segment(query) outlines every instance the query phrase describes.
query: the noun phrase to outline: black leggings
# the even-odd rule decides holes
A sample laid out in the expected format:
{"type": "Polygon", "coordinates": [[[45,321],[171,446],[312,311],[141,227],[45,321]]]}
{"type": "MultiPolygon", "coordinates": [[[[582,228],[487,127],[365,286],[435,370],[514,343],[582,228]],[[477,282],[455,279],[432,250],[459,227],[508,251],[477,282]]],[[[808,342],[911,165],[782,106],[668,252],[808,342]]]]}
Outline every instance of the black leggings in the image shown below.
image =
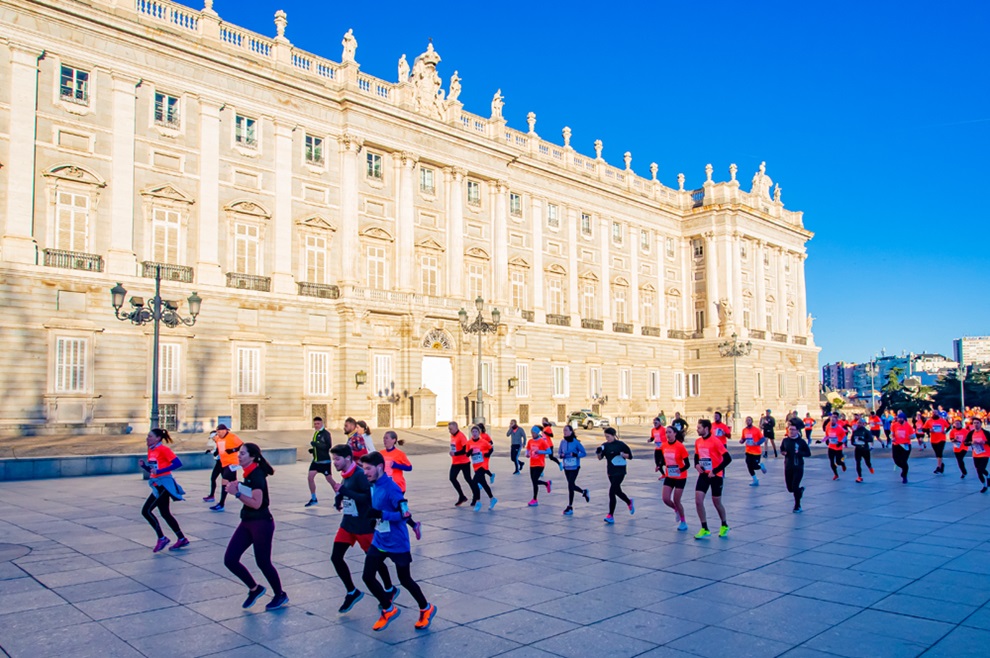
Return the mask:
{"type": "Polygon", "coordinates": [[[217,480],[220,476],[222,471],[222,467],[218,459],[214,463],[213,469],[210,478],[210,488],[209,497],[213,497],[216,491],[217,480]]]}
{"type": "Polygon", "coordinates": [[[990,462],[990,457],[974,457],[973,460],[974,466],[981,483],[990,482],[988,478],[988,462],[990,462]]]}
{"type": "Polygon", "coordinates": [[[844,456],[843,451],[830,449],[828,451],[828,456],[830,467],[834,474],[838,476],[838,467],[845,467],[844,456]]]}
{"type": "Polygon", "coordinates": [[[474,477],[472,483],[472,492],[474,496],[472,504],[477,503],[480,499],[480,489],[483,489],[490,499],[493,499],[493,494],[488,482],[488,478],[491,472],[483,468],[479,468],[474,471],[474,477]]]}
{"type": "Polygon", "coordinates": [[[761,454],[755,454],[745,453],[745,459],[746,465],[750,476],[755,476],[757,470],[759,469],[761,458],[761,454]]]}
{"type": "Polygon", "coordinates": [[[657,472],[663,473],[664,471],[665,462],[662,450],[658,450],[654,449],[654,458],[655,466],[658,468],[657,472]]]}
{"type": "Polygon", "coordinates": [[[960,471],[963,476],[967,475],[968,472],[965,465],[965,457],[967,453],[966,451],[953,451],[960,471]]]}
{"type": "Polygon", "coordinates": [[[533,500],[538,499],[538,488],[541,484],[545,487],[546,483],[540,479],[544,470],[544,466],[530,466],[530,473],[533,489],[533,500]]]}
{"type": "Polygon", "coordinates": [[[871,454],[871,450],[866,447],[855,447],[854,452],[854,456],[856,464],[856,468],[858,477],[862,478],[862,462],[865,462],[868,469],[872,471],[871,454]]]}
{"type": "Polygon", "coordinates": [[[621,484],[626,475],[625,469],[621,470],[623,471],[607,475],[610,483],[609,496],[609,515],[613,515],[617,502],[617,498],[623,500],[627,505],[632,502],[625,493],[621,490],[621,484]]]}
{"type": "MultiPolygon", "coordinates": [[[[331,557],[331,561],[337,574],[347,589],[348,594],[356,589],[355,588],[350,571],[344,556],[351,545],[345,542],[334,542],[331,557]]],[[[382,561],[378,574],[384,584],[384,589],[389,590],[394,588],[387,568],[382,561]]],[[[372,547],[370,550],[378,550],[372,547]]]]}
{"type": "Polygon", "coordinates": [[[170,511],[170,504],[171,496],[164,488],[156,486],[156,493],[151,493],[142,508],[141,513],[155,531],[159,540],[164,536],[158,521],[151,512],[157,507],[162,518],[177,536],[181,540],[184,536],[177,521],[170,511]]]}
{"type": "Polygon", "coordinates": [[[908,464],[910,453],[909,443],[906,449],[897,444],[895,444],[892,450],[892,457],[894,462],[901,470],[901,477],[906,479],[909,469],[908,464]]]}
{"type": "Polygon", "coordinates": [[[274,519],[265,520],[242,520],[229,541],[224,558],[225,567],[236,576],[252,591],[258,585],[248,570],[239,560],[246,550],[253,545],[256,563],[271,587],[275,596],[282,594],[280,578],[271,560],[272,543],[275,527],[274,519]]]}
{"type": "Polygon", "coordinates": [[[785,465],[784,476],[785,474],[785,484],[788,492],[793,493],[795,508],[799,508],[804,489],[801,485],[804,472],[804,465],[799,466],[785,465]]]}
{"type": "Polygon", "coordinates": [[[944,440],[939,442],[932,442],[931,446],[935,454],[938,459],[942,459],[944,452],[945,444],[944,440]]]}
{"type": "Polygon", "coordinates": [[[523,464],[519,461],[518,457],[521,449],[521,445],[512,445],[510,449],[510,459],[513,463],[514,467],[514,472],[517,473],[522,469],[523,464]]]}
{"type": "Polygon", "coordinates": [[[576,479],[581,468],[579,467],[571,470],[565,469],[564,473],[568,484],[568,507],[574,506],[573,505],[574,496],[575,492],[583,495],[584,490],[576,484],[576,479]]]}
{"type": "MultiPolygon", "coordinates": [[[[372,594],[378,601],[383,610],[391,606],[391,599],[386,592],[386,588],[377,580],[376,574],[386,569],[385,560],[390,555],[373,546],[368,551],[364,565],[362,579],[372,594]]],[[[425,610],[429,605],[420,587],[411,577],[410,565],[407,561],[403,566],[395,565],[398,578],[400,583],[413,597],[419,606],[420,610],[425,610]]]]}
{"type": "Polygon", "coordinates": [[[548,459],[555,463],[559,466],[561,466],[561,463],[557,457],[553,454],[549,454],[548,456],[547,454],[547,460],[548,459]]]}
{"type": "Polygon", "coordinates": [[[467,482],[472,493],[472,498],[477,500],[478,496],[476,487],[471,476],[471,465],[466,463],[464,464],[452,464],[449,471],[449,479],[458,494],[459,499],[465,499],[466,497],[457,478],[458,475],[462,475],[464,480],[467,482]]]}

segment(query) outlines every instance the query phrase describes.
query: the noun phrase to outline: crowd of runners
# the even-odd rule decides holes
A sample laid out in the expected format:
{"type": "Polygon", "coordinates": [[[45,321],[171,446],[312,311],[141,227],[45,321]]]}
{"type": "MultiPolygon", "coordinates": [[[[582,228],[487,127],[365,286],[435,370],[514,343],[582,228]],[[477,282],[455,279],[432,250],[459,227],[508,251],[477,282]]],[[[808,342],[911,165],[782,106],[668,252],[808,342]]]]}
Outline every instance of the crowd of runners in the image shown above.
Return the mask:
{"type": "MultiPolygon", "coordinates": [[[[819,423],[809,415],[786,414],[778,448],[778,425],[769,408],[757,421],[747,416],[736,437],[719,412],[696,423],[694,444],[686,444],[688,422],[677,413],[669,423],[663,413],[654,419],[648,442],[653,446],[655,471],[660,477],[663,503],[675,513],[678,532],[690,529],[682,499],[691,470],[695,470],[695,508],[700,527],[694,539],[711,537],[706,508],[708,493],[719,520],[718,537],[727,537],[730,528],[722,500],[726,469],[734,460],[728,449],[735,442],[742,445],[751,486],[759,486],[772,447],[774,458],[783,457],[785,489],[793,496],[795,513],[802,512],[804,463],[812,454],[812,444],[824,444],[834,481],[846,470],[845,450],[852,447],[858,482],[863,482],[864,470],[873,475],[872,450],[889,450],[903,483],[907,483],[913,441],[924,451],[930,446],[936,458],[935,475],[945,474],[944,449],[950,443],[961,478],[968,476],[965,459],[969,452],[984,494],[990,486],[987,411],[968,408],[965,413],[939,409],[909,418],[905,413],[827,414],[819,423]]],[[[315,418],[308,478],[310,497],[304,507],[318,505],[316,475],[322,475],[334,492],[334,508],[341,513],[340,526],[333,540],[330,560],[345,590],[339,613],[346,614],[365,596],[354,582],[344,555],[356,544],[365,555],[361,581],[378,603],[380,615],[372,629],[382,631],[402,612],[394,603],[403,590],[393,583],[386,561],[392,561],[399,584],[415,601],[420,613],[414,628],[427,630],[437,612],[412,576],[410,530],[418,541],[422,535],[421,523],[414,520],[406,495],[405,474],[414,468],[395,431],[384,432],[382,451],[376,451],[368,424],[350,417],[343,423],[347,441],[335,445],[321,418],[315,418]]],[[[206,452],[213,455],[216,465],[210,477],[210,493],[202,500],[215,512],[223,512],[229,495],[240,503],[240,521],[225,551],[224,564],[249,590],[242,608],[251,608],[266,592],[240,560],[249,547],[273,595],[265,609],[279,609],[289,601],[271,559],[275,525],[271,511],[267,480],[275,472],[257,444],[244,442],[221,423],[211,434],[206,452]],[[221,480],[219,502],[215,498],[217,478],[221,480]]],[[[604,428],[602,443],[590,452],[569,424],[562,427],[559,445],[554,447],[554,425],[545,418],[528,433],[513,420],[507,431],[514,476],[524,472],[526,458],[533,492],[529,507],[538,507],[541,490],[552,492],[552,480],[546,473],[549,459],[565,476],[568,500],[563,515],[573,516],[575,493],[590,504],[590,491],[577,483],[583,460],[594,458],[605,463],[609,484],[606,523],[611,525],[620,499],[634,515],[635,503],[621,488],[634,452],[613,427],[604,428]]],[[[185,493],[172,474],[183,465],[168,445],[173,441],[165,429],[152,429],[147,436],[148,454],[139,464],[148,473],[151,492],[141,512],[158,536],[153,552],[182,550],[190,544],[170,509],[170,501],[184,499],[185,493]],[[175,543],[163,534],[155,509],[177,537],[175,543]]],[[[492,511],[498,502],[492,490],[496,477],[490,466],[495,444],[482,423],[471,427],[467,437],[456,422],[449,423],[450,482],[457,496],[454,506],[483,511],[482,491],[492,511]]]]}

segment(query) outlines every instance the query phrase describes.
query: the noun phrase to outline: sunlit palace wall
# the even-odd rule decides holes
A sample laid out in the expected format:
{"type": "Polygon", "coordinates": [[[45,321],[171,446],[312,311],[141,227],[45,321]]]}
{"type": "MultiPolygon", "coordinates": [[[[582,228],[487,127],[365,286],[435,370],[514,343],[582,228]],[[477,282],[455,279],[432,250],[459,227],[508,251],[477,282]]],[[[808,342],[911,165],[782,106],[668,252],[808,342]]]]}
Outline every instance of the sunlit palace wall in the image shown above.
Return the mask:
{"type": "Polygon", "coordinates": [[[230,415],[235,429],[305,428],[316,413],[335,425],[350,414],[376,426],[421,427],[470,418],[477,380],[477,339],[462,333],[457,313],[464,306],[473,320],[476,296],[500,310],[502,327],[482,340],[482,379],[489,422],[563,420],[568,412],[590,407],[629,423],[678,410],[692,418],[732,409],[733,366],[717,347],[734,333],[753,350],[738,361],[740,412],[814,408],[818,398],[818,367],[805,294],[803,214],[787,210],[764,168],[737,182],[735,165],[692,190],[659,183],[657,167],[625,154],[619,167],[605,162],[599,141],[594,156],[576,151],[567,127],[552,142],[540,136],[532,112],[525,131],[507,127],[499,93],[483,116],[464,111],[456,72],[430,44],[419,57],[400,60],[386,80],[361,71],[357,34],[345,34],[339,62],[293,48],[285,14],[275,14],[274,39],[225,23],[208,1],[202,11],[167,2],[2,0],[0,15],[0,181],[1,431],[111,431],[147,428],[151,386],[152,329],[115,320],[109,290],[119,281],[135,296],[151,298],[157,264],[164,270],[163,296],[179,305],[195,290],[205,300],[196,325],[162,330],[160,393],[165,424],[194,431],[230,415]]]}

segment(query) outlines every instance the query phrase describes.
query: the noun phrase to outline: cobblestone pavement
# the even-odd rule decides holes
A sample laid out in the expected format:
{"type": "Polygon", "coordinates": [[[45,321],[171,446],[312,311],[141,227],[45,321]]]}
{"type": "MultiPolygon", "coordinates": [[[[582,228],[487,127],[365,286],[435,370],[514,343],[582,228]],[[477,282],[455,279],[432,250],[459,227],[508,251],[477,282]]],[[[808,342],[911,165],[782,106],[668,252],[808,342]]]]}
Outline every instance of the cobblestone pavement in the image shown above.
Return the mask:
{"type": "MultiPolygon", "coordinates": [[[[403,593],[404,614],[381,634],[371,630],[378,608],[369,595],[344,617],[336,614],[344,593],[329,561],[330,539],[340,520],[324,483],[318,507],[303,509],[308,495],[304,463],[280,468],[270,483],[277,526],[274,558],[292,602],[281,611],[241,610],[244,588],[222,565],[223,550],[237,521],[237,503],[216,514],[198,500],[205,494],[206,472],[177,473],[190,498],[172,508],[193,544],[178,553],[151,554],[154,534],[138,513],[148,488],[137,475],[0,483],[0,655],[19,656],[348,656],[658,656],[987,656],[990,645],[990,494],[981,495],[973,473],[962,481],[951,461],[944,476],[932,475],[933,459],[912,458],[911,484],[902,485],[888,461],[879,461],[876,474],[856,485],[852,468],[834,483],[824,459],[807,462],[805,514],[792,514],[779,460],[771,459],[761,486],[751,488],[742,463],[730,465],[725,500],[732,529],[727,539],[694,540],[693,476],[685,496],[691,532],[677,533],[671,512],[662,505],[648,449],[631,464],[625,487],[637,502],[633,517],[620,505],[613,527],[602,523],[607,502],[604,464],[587,460],[578,481],[591,489],[591,504],[576,500],[574,517],[560,515],[566,502],[562,476],[551,463],[554,490],[531,509],[528,475],[513,476],[507,457],[493,459],[499,503],[493,512],[454,508],[445,455],[414,456],[409,492],[415,516],[424,522],[424,539],[413,544],[413,573],[439,611],[431,631],[415,632],[415,604],[403,593]]],[[[349,562],[358,582],[362,559],[352,548],[349,562]]],[[[258,575],[250,555],[244,562],[258,575]]]]}

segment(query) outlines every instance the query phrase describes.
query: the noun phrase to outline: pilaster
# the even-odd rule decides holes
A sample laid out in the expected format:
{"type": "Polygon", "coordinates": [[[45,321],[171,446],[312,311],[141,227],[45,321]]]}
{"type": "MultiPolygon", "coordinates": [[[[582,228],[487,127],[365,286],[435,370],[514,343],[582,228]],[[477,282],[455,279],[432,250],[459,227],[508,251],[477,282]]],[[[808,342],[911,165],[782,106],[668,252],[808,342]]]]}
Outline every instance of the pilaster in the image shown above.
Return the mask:
{"type": "Polygon", "coordinates": [[[199,101],[200,133],[198,215],[198,241],[196,275],[198,283],[208,285],[223,285],[223,278],[219,258],[219,179],[220,157],[220,119],[221,103],[200,97],[199,101]]]}
{"type": "Polygon", "coordinates": [[[6,168],[7,184],[7,200],[2,239],[2,257],[4,261],[32,264],[37,263],[38,246],[34,238],[35,142],[37,127],[36,111],[38,86],[38,60],[43,51],[9,42],[11,68],[9,84],[10,103],[9,154],[6,168]]]}
{"type": "Polygon", "coordinates": [[[493,187],[495,191],[494,218],[492,236],[492,275],[493,279],[492,294],[494,303],[503,307],[507,304],[508,264],[508,205],[507,201],[508,189],[508,183],[500,179],[493,187]]]}
{"type": "Polygon", "coordinates": [[[345,285],[356,285],[360,280],[360,264],[364,262],[360,252],[359,233],[359,160],[358,155],[363,146],[363,140],[347,132],[337,138],[340,146],[341,168],[341,248],[345,265],[341,274],[341,283],[345,285]]]}
{"type": "Polygon", "coordinates": [[[448,204],[447,214],[448,242],[446,269],[449,296],[459,300],[464,298],[463,273],[464,245],[464,178],[467,174],[466,170],[457,167],[445,169],[445,176],[448,186],[447,200],[448,204]]]}
{"type": "Polygon", "coordinates": [[[135,213],[135,183],[134,178],[136,115],[136,87],[140,79],[112,72],[112,119],[111,202],[111,238],[107,261],[107,273],[128,276],[136,275],[137,261],[133,242],[135,213]]]}
{"type": "Polygon", "coordinates": [[[296,126],[277,120],[273,122],[275,164],[274,181],[275,194],[273,223],[273,233],[274,241],[273,250],[274,258],[272,270],[272,292],[286,294],[296,294],[296,287],[292,267],[294,262],[292,244],[292,181],[293,159],[293,133],[296,126]]]}
{"type": "Polygon", "coordinates": [[[417,270],[414,263],[414,239],[415,227],[414,204],[414,168],[418,160],[413,154],[406,152],[393,153],[395,168],[398,172],[396,234],[397,263],[401,264],[398,273],[398,290],[405,292],[415,292],[415,274],[417,270]]]}
{"type": "Polygon", "coordinates": [[[544,198],[533,197],[531,206],[532,236],[532,265],[527,283],[532,292],[531,296],[535,322],[543,324],[545,320],[544,285],[545,281],[543,259],[544,244],[543,231],[546,220],[544,210],[547,202],[544,198]]]}

